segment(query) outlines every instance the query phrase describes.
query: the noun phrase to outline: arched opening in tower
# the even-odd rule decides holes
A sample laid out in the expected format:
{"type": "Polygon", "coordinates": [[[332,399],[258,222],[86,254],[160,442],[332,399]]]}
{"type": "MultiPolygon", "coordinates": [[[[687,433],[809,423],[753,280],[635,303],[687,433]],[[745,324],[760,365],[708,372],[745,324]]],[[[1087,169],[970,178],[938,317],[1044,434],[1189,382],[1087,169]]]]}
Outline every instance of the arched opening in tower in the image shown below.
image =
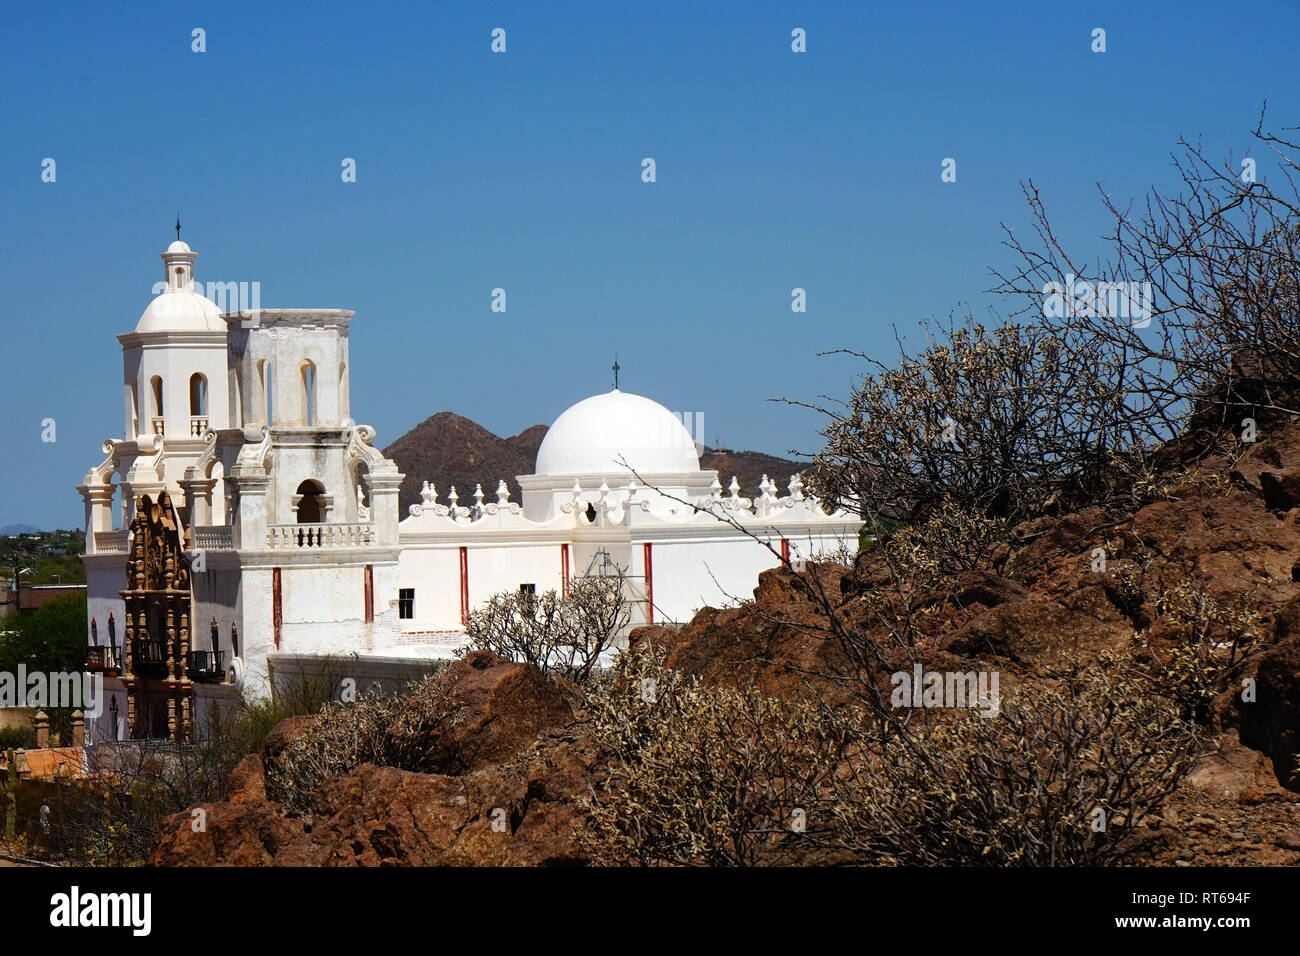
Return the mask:
{"type": "Polygon", "coordinates": [[[301,524],[317,524],[322,522],[323,507],[321,499],[325,491],[324,486],[318,481],[310,479],[304,481],[298,486],[296,494],[300,496],[297,508],[297,522],[301,524]]]}

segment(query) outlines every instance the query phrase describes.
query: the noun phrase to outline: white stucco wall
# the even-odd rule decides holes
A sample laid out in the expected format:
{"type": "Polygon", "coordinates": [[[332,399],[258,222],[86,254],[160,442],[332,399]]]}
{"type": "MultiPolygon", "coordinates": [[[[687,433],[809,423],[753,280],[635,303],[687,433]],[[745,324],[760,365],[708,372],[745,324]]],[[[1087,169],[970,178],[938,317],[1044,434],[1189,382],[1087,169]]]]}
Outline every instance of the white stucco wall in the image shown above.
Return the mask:
{"type": "MultiPolygon", "coordinates": [[[[548,590],[561,590],[561,543],[536,544],[525,541],[475,545],[467,541],[468,590],[471,611],[499,592],[516,592],[521,584],[533,583],[539,595],[548,590]]],[[[415,592],[414,618],[401,621],[402,631],[436,631],[455,630],[461,626],[461,614],[459,544],[449,543],[425,547],[408,547],[401,552],[398,588],[413,588],[415,592]]]]}

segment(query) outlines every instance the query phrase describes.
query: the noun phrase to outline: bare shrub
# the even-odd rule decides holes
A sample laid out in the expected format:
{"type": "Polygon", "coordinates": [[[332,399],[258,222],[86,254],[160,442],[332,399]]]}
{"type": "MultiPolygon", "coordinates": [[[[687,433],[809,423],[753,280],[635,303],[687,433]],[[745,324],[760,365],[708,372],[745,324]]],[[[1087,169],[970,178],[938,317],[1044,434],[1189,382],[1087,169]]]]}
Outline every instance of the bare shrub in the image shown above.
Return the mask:
{"type": "Polygon", "coordinates": [[[1154,627],[1138,633],[1134,641],[1149,660],[1147,668],[1160,691],[1178,701],[1190,716],[1200,718],[1209,702],[1226,688],[1230,679],[1237,674],[1245,658],[1255,647],[1261,634],[1262,622],[1260,613],[1253,608],[1253,592],[1239,595],[1229,602],[1218,600],[1185,580],[1156,596],[1155,607],[1159,614],[1158,629],[1163,641],[1153,640],[1154,627]]]}
{"type": "Polygon", "coordinates": [[[1100,865],[1121,861],[1140,848],[1142,822],[1157,811],[1187,773],[1198,741],[1176,702],[1153,694],[1126,658],[1114,654],[1068,667],[1044,684],[1029,684],[1002,698],[998,716],[987,718],[965,709],[919,712],[907,737],[881,736],[866,710],[773,700],[753,690],[706,689],[663,666],[653,652],[641,650],[622,659],[617,673],[591,705],[597,740],[612,759],[609,775],[589,799],[591,814],[586,837],[596,862],[707,865],[837,862],[916,865],[1100,865]]]}
{"type": "Polygon", "coordinates": [[[1123,370],[1089,349],[1086,341],[1042,327],[1005,324],[989,329],[970,319],[929,330],[930,346],[913,355],[900,342],[901,359],[892,369],[865,354],[852,352],[873,368],[841,409],[820,408],[831,420],[823,432],[825,447],[816,455],[808,477],[812,489],[827,502],[853,510],[868,520],[915,521],[946,500],[962,510],[1012,522],[1039,515],[1067,494],[1082,499],[1104,494],[1116,479],[1117,458],[1135,447],[1135,431],[1123,393],[1123,370]]]}
{"type": "Polygon", "coordinates": [[[1036,322],[1076,328],[1092,340],[1099,356],[1123,357],[1129,368],[1128,401],[1151,423],[1156,439],[1187,435],[1204,451],[1241,430],[1244,417],[1259,418],[1259,424],[1300,414],[1300,194],[1294,130],[1280,136],[1264,131],[1262,112],[1253,136],[1262,153],[1259,178],[1244,177],[1241,162],[1229,156],[1222,164],[1208,159],[1200,145],[1181,140],[1173,161],[1181,182],[1174,192],[1153,191],[1135,204],[1122,204],[1101,189],[1103,202],[1113,219],[1110,259],[1090,264],[1071,254],[1054,231],[1041,196],[1031,181],[1024,186],[1032,227],[1017,233],[1007,226],[1005,243],[1017,257],[1015,268],[993,271],[999,282],[995,291],[1020,297],[1036,322]],[[1043,288],[1068,276],[1090,277],[1092,288],[1101,283],[1150,283],[1151,301],[1149,312],[1136,321],[1090,303],[1086,287],[1067,316],[1045,316],[1043,288]],[[1263,172],[1271,159],[1279,169],[1271,179],[1263,172]]]}
{"type": "Polygon", "coordinates": [[[1106,655],[1095,663],[1075,665],[1048,684],[1030,684],[1003,698],[999,715],[986,719],[967,709],[928,713],[923,726],[913,728],[912,745],[865,751],[836,781],[838,789],[836,843],[864,862],[909,865],[1102,865],[1120,861],[1140,848],[1143,821],[1157,812],[1186,774],[1197,751],[1197,737],[1174,701],[1155,695],[1119,656],[1106,655]]]}
{"type": "Polygon", "coordinates": [[[988,566],[991,553],[1009,536],[1009,521],[966,509],[946,497],[937,501],[934,507],[923,519],[880,537],[878,547],[872,550],[886,562],[922,587],[934,587],[944,578],[967,571],[982,570],[988,566]]]}
{"type": "Polygon", "coordinates": [[[449,755],[441,745],[443,736],[455,721],[458,708],[443,674],[428,677],[413,688],[399,693],[371,690],[352,703],[332,702],[288,743],[274,764],[266,768],[267,796],[284,803],[292,811],[309,814],[323,781],[346,773],[365,763],[418,772],[447,772],[449,755]]]}
{"type": "Polygon", "coordinates": [[[588,801],[591,816],[585,838],[596,862],[724,866],[810,861],[823,849],[813,835],[830,824],[828,780],[853,739],[843,725],[830,721],[814,704],[781,702],[753,690],[709,690],[663,666],[661,657],[650,650],[621,655],[616,671],[589,700],[595,739],[613,758],[613,770],[588,801]]]}
{"type": "Polygon", "coordinates": [[[466,631],[469,642],[464,652],[487,650],[512,661],[532,664],[545,674],[561,676],[580,683],[586,681],[629,621],[631,610],[624,591],[624,575],[616,574],[578,578],[570,584],[568,595],[562,599],[554,589],[537,596],[527,592],[506,592],[493,596],[481,609],[471,612],[466,631]]]}

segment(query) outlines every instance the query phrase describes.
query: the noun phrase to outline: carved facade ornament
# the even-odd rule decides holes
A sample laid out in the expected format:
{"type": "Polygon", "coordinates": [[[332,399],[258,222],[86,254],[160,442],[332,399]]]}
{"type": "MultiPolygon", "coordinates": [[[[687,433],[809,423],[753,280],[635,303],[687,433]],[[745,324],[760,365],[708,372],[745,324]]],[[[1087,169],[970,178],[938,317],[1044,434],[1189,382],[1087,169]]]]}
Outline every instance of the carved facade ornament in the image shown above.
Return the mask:
{"type": "Polygon", "coordinates": [[[187,657],[191,648],[191,576],[183,545],[185,529],[166,490],[154,501],[148,494],[139,497],[130,526],[130,548],[126,564],[126,588],[120,592],[125,605],[124,666],[123,680],[127,693],[128,723],[132,737],[157,737],[164,733],[179,742],[192,739],[192,685],[186,674],[187,657]]]}

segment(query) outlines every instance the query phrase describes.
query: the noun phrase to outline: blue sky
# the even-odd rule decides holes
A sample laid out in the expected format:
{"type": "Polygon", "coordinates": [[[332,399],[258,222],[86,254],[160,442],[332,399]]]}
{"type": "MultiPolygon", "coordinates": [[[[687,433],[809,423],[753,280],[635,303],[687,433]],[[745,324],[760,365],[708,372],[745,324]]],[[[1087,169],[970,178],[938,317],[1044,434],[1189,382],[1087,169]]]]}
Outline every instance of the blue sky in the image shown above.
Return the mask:
{"type": "MultiPolygon", "coordinates": [[[[866,4],[862,3],[317,3],[9,3],[0,8],[0,267],[6,340],[0,522],[79,527],[83,513],[75,487],[107,437],[122,437],[120,332],[131,330],[149,300],[178,209],[202,280],[261,282],[261,305],[352,308],[353,410],[386,444],[432,413],[452,409],[505,436],[554,419],[568,404],[609,387],[616,352],[625,389],[703,416],[706,442],[779,453],[817,449],[818,416],[765,400],[847,395],[862,367],[853,359],[816,353],[846,347],[889,358],[894,335],[967,302],[978,313],[1007,305],[989,294],[989,267],[1010,262],[998,225],[1026,223],[1020,181],[1035,180],[1061,233],[1088,259],[1106,226],[1095,184],[1122,198],[1175,184],[1169,158],[1179,136],[1202,137],[1211,156],[1242,155],[1264,99],[1275,127],[1300,125],[1297,3],[866,4]],[[790,312],[792,288],[807,289],[807,313],[790,312]],[[507,289],[507,313],[491,312],[491,289],[507,289]],[[1092,28],[1107,30],[1107,52],[1090,52],[1092,28]],[[943,158],[957,159],[957,182],[940,182],[943,158]],[[792,53],[790,31],[807,30],[807,53],[792,53]],[[657,183],[641,182],[642,158],[656,159],[657,183]],[[506,29],[507,53],[490,52],[494,27],[506,29]],[[357,182],[341,182],[342,158],[357,160],[357,182]],[[57,160],[57,182],[40,181],[44,157],[57,160]],[[205,29],[207,52],[191,51],[193,28],[205,29]],[[57,421],[56,442],[41,442],[44,418],[57,421]]],[[[1257,148],[1262,177],[1277,167],[1257,148]]]]}

